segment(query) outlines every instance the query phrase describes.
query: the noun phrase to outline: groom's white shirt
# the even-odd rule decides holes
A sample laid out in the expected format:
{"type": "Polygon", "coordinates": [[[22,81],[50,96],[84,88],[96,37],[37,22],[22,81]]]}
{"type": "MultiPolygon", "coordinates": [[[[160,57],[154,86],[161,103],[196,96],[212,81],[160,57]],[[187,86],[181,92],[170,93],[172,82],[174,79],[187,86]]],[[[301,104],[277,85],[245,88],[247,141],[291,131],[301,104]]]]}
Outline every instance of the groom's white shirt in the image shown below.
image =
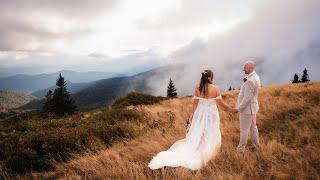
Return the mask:
{"type": "Polygon", "coordinates": [[[257,114],[258,110],[259,110],[258,95],[259,88],[261,87],[261,84],[259,76],[257,75],[255,71],[252,71],[247,77],[247,81],[242,84],[238,98],[236,107],[239,111],[240,113],[249,114],[257,114]]]}

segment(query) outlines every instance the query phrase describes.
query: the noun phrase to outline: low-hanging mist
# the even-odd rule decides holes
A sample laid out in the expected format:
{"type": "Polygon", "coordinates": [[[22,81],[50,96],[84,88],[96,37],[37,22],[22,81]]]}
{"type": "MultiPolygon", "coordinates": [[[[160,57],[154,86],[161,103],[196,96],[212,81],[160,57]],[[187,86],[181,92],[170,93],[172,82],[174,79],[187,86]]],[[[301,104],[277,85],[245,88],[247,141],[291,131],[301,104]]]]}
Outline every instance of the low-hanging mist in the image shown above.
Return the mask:
{"type": "Polygon", "coordinates": [[[182,65],[177,65],[174,71],[160,72],[153,75],[148,78],[148,85],[153,89],[153,93],[159,95],[166,95],[166,86],[170,78],[172,78],[178,90],[178,95],[183,96],[192,94],[200,79],[200,73],[205,69],[211,69],[214,73],[215,83],[220,86],[223,91],[231,86],[239,89],[243,75],[243,63],[248,59],[256,61],[256,70],[261,77],[263,85],[274,83],[289,83],[295,73],[301,74],[304,68],[308,69],[311,80],[320,80],[320,74],[319,70],[320,68],[320,22],[318,18],[320,15],[320,1],[316,0],[308,0],[304,1],[296,0],[287,0],[279,1],[273,0],[273,1],[257,3],[256,7],[253,11],[252,16],[246,21],[223,34],[212,36],[205,40],[199,38],[194,40],[189,44],[172,53],[169,58],[171,59],[173,64],[184,64],[182,65]]]}

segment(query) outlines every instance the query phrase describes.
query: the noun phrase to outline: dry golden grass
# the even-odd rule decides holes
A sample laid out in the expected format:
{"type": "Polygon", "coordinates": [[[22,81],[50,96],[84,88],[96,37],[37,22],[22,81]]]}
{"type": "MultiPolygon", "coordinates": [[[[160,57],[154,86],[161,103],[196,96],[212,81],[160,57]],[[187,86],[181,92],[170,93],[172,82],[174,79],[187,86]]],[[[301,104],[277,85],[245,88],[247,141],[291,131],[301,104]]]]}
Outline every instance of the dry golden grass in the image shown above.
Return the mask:
{"type": "MultiPolygon", "coordinates": [[[[136,138],[118,143],[109,148],[94,154],[89,154],[76,157],[69,162],[56,165],[55,171],[46,173],[33,173],[32,178],[73,179],[306,179],[320,179],[320,167],[320,82],[303,84],[275,85],[262,88],[259,95],[260,109],[257,119],[261,142],[261,149],[254,151],[249,140],[248,149],[244,154],[235,151],[239,138],[239,124],[238,115],[230,114],[220,110],[221,119],[222,147],[218,154],[204,167],[196,172],[181,167],[175,168],[168,167],[156,170],[152,170],[147,167],[148,163],[155,154],[166,149],[177,140],[185,137],[185,119],[190,113],[193,99],[189,97],[163,101],[159,104],[134,107],[148,113],[148,128],[136,138]]],[[[225,100],[234,106],[238,91],[232,91],[224,94],[225,100]]]]}

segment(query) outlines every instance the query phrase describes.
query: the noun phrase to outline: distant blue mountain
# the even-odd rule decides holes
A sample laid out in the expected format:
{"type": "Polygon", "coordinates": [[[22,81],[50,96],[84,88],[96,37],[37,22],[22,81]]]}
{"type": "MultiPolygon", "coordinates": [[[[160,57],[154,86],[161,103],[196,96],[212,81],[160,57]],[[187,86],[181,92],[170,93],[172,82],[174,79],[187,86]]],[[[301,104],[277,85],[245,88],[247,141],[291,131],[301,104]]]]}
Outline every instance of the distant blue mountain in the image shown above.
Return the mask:
{"type": "Polygon", "coordinates": [[[109,72],[79,72],[67,70],[64,70],[49,74],[40,74],[34,75],[18,74],[13,76],[5,77],[0,78],[0,90],[6,90],[15,92],[26,93],[31,93],[35,92],[36,96],[41,96],[44,94],[36,91],[47,89],[55,85],[57,78],[60,72],[64,76],[66,80],[70,81],[69,85],[70,89],[75,92],[79,88],[85,87],[87,82],[114,77],[125,76],[124,74],[109,72]]]}
{"type": "MultiPolygon", "coordinates": [[[[68,91],[72,94],[76,93],[89,86],[90,86],[91,82],[85,83],[72,83],[72,82],[67,80],[66,82],[68,91]]],[[[30,94],[32,95],[40,98],[45,97],[45,96],[50,89],[53,93],[56,87],[54,84],[53,86],[37,91],[36,91],[30,94]]]]}
{"type": "MultiPolygon", "coordinates": [[[[169,77],[172,72],[176,72],[181,74],[184,70],[184,66],[180,65],[170,65],[156,68],[148,71],[136,74],[132,76],[126,77],[117,77],[105,79],[100,80],[89,83],[88,86],[75,93],[72,93],[72,98],[75,100],[76,104],[80,110],[87,110],[109,106],[118,98],[122,96],[131,92],[142,92],[152,94],[152,88],[148,84],[149,78],[156,76],[160,78],[169,79],[169,77]]],[[[43,99],[39,100],[35,100],[25,105],[20,107],[20,109],[38,109],[42,106],[43,99]]],[[[166,85],[162,87],[166,90],[166,85]]],[[[67,87],[68,89],[68,82],[67,87]]]]}

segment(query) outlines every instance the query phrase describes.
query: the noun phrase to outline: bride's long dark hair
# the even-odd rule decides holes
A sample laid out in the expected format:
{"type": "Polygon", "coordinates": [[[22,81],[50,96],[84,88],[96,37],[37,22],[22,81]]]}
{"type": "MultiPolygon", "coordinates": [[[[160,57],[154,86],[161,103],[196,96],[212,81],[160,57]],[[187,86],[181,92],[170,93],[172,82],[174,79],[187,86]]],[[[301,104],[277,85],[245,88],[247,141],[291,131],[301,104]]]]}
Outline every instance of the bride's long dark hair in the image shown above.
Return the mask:
{"type": "Polygon", "coordinates": [[[212,80],[213,78],[213,74],[211,70],[205,70],[200,74],[202,74],[200,82],[199,89],[200,93],[203,92],[204,96],[205,96],[208,90],[208,84],[212,84],[212,82],[209,78],[210,76],[212,80]]]}

